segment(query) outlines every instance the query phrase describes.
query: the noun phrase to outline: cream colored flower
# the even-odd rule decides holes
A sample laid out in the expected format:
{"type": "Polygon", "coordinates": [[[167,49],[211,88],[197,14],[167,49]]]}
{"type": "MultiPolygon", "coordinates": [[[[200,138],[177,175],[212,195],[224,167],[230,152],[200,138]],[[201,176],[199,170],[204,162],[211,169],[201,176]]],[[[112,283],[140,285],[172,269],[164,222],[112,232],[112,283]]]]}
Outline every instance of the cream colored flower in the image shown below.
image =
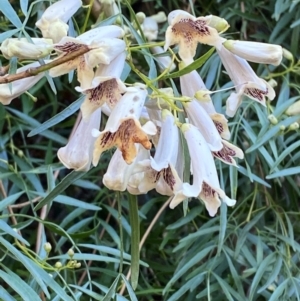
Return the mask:
{"type": "Polygon", "coordinates": [[[271,64],[277,66],[281,63],[283,55],[283,50],[281,46],[272,44],[255,42],[247,41],[232,40],[228,40],[223,43],[223,45],[225,48],[234,54],[242,58],[252,62],[266,64],[271,64]]]}
{"type": "Polygon", "coordinates": [[[79,171],[86,171],[90,169],[91,164],[94,145],[96,138],[92,136],[92,129],[99,129],[100,125],[101,117],[101,109],[99,109],[93,113],[88,121],[81,120],[78,126],[66,146],[59,149],[57,154],[59,159],[65,167],[79,171]]]}
{"type": "MultiPolygon", "coordinates": [[[[44,73],[40,73],[37,75],[28,77],[20,79],[8,84],[0,84],[0,102],[4,105],[8,105],[15,98],[16,98],[28,90],[36,84],[44,75],[44,73]]],[[[16,73],[18,74],[27,70],[30,68],[39,67],[41,63],[37,62],[33,62],[35,63],[32,63],[17,69],[16,73]]]]}
{"type": "Polygon", "coordinates": [[[39,59],[44,57],[48,55],[53,49],[53,43],[51,39],[37,38],[31,38],[31,41],[29,41],[25,38],[18,39],[16,38],[10,38],[3,41],[1,45],[0,49],[3,55],[7,60],[15,56],[21,59],[39,59]]]}
{"type": "Polygon", "coordinates": [[[210,17],[199,17],[197,18],[186,12],[181,10],[176,10],[171,12],[168,16],[169,27],[168,27],[166,32],[166,36],[165,51],[172,45],[177,44],[179,45],[179,56],[184,62],[188,64],[192,62],[196,52],[196,48],[198,43],[206,44],[220,48],[225,39],[219,36],[218,31],[214,28],[208,25],[210,21],[210,17]]]}
{"type": "Polygon", "coordinates": [[[82,5],[82,0],[60,0],[49,6],[45,11],[40,19],[36,23],[36,25],[42,32],[43,37],[52,39],[54,43],[59,42],[63,37],[67,36],[69,26],[66,24],[70,18],[71,18],[82,5]]]}

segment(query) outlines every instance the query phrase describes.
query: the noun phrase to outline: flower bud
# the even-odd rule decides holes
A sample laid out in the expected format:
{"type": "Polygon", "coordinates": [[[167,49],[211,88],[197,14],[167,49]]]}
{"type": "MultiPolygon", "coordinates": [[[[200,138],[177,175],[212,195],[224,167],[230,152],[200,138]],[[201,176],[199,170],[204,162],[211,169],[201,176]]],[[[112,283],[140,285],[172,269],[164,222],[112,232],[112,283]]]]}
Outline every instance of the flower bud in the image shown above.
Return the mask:
{"type": "Polygon", "coordinates": [[[140,12],[136,13],[136,20],[140,23],[138,24],[142,24],[144,21],[146,17],[146,16],[143,12],[140,12]]]}
{"type": "Polygon", "coordinates": [[[167,19],[165,12],[161,11],[156,14],[151,16],[149,16],[153,19],[158,23],[162,23],[166,21],[167,19]]]}
{"type": "Polygon", "coordinates": [[[55,268],[60,269],[62,267],[62,263],[58,261],[58,262],[55,263],[55,268]]]}
{"type": "Polygon", "coordinates": [[[285,113],[288,115],[296,115],[300,114],[300,100],[297,101],[290,106],[288,108],[285,113]]]}
{"type": "Polygon", "coordinates": [[[79,262],[78,261],[75,265],[75,268],[80,268],[81,267],[81,263],[79,262]]]}
{"type": "Polygon", "coordinates": [[[276,80],[272,78],[268,81],[268,84],[273,88],[277,86],[278,84],[276,80]]]}
{"type": "Polygon", "coordinates": [[[278,119],[272,114],[268,116],[268,120],[269,120],[271,124],[276,125],[278,123],[278,119]]]}
{"type": "Polygon", "coordinates": [[[286,127],[283,125],[282,125],[278,128],[280,128],[280,131],[285,131],[286,127]]]}
{"type": "Polygon", "coordinates": [[[225,32],[230,26],[227,21],[223,18],[217,16],[211,15],[210,18],[208,25],[211,27],[215,28],[218,32],[225,32]]]}
{"type": "Polygon", "coordinates": [[[15,56],[21,59],[37,59],[42,58],[48,55],[53,49],[53,44],[51,39],[36,38],[32,38],[32,43],[25,38],[18,39],[16,38],[10,38],[5,40],[1,45],[0,49],[6,59],[9,59],[15,56]]]}
{"type": "Polygon", "coordinates": [[[283,48],[282,51],[283,49],[283,57],[290,61],[293,60],[293,54],[289,51],[287,49],[283,48]]]}
{"type": "Polygon", "coordinates": [[[24,152],[22,150],[18,150],[17,154],[21,159],[24,155],[24,152]]]}
{"type": "Polygon", "coordinates": [[[47,253],[51,253],[50,252],[52,249],[52,247],[50,243],[48,242],[46,242],[43,247],[44,247],[44,249],[47,253]]]}
{"type": "Polygon", "coordinates": [[[71,247],[71,249],[69,249],[67,253],[70,258],[72,258],[74,255],[74,251],[71,247]]]}
{"type": "Polygon", "coordinates": [[[291,130],[295,130],[299,129],[299,124],[296,122],[295,122],[291,124],[288,129],[291,130]]]}

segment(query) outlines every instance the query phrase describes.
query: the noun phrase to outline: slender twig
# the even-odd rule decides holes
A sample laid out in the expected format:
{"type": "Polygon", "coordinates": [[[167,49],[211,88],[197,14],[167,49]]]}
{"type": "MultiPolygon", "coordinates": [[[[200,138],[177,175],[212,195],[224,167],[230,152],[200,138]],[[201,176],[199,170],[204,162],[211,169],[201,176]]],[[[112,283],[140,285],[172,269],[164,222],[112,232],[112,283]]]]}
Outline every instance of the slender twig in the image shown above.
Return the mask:
{"type": "MultiPolygon", "coordinates": [[[[139,250],[141,250],[149,234],[160,216],[166,207],[168,206],[172,199],[172,197],[170,197],[163,205],[157,213],[151,222],[149,226],[143,236],[140,242],[139,246],[139,250]]],[[[123,283],[122,287],[119,294],[122,295],[123,295],[127,284],[123,283]]],[[[126,279],[129,280],[131,274],[131,270],[130,268],[126,276],[126,279]]]]}
{"type": "Polygon", "coordinates": [[[76,58],[86,53],[92,49],[94,48],[82,44],[80,48],[77,50],[73,52],[71,52],[66,55],[64,55],[46,64],[40,66],[27,69],[26,71],[15,74],[8,74],[4,76],[0,77],[0,84],[4,83],[8,83],[21,79],[29,77],[34,76],[42,72],[44,72],[52,68],[67,62],[76,58]]]}

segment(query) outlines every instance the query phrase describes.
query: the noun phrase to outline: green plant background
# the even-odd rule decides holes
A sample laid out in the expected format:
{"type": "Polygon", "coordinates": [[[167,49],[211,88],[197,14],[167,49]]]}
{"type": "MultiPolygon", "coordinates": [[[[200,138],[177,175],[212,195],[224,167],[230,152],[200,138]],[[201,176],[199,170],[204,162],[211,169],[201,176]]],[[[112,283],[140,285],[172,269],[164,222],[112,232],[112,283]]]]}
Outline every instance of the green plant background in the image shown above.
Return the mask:
{"type": "MultiPolygon", "coordinates": [[[[294,61],[284,60],[279,68],[251,64],[259,76],[277,81],[276,98],[263,107],[246,99],[235,117],[229,120],[233,143],[243,149],[246,158],[239,161],[239,169],[217,162],[221,185],[231,197],[237,199],[237,204],[233,209],[222,205],[217,216],[210,219],[203,205],[197,199],[189,202],[188,209],[178,205],[173,211],[166,206],[167,198],[152,192],[133,200],[128,194],[108,191],[101,182],[112,153],[107,151],[102,157],[99,166],[85,173],[67,171],[59,162],[56,153],[59,147],[65,145],[76,120],[82,98],[74,89],[76,82],[71,75],[53,79],[57,94],[53,93],[50,82],[45,78],[29,91],[39,99],[36,103],[26,93],[7,106],[0,106],[0,300],[119,300],[164,300],[168,301],[185,300],[300,300],[300,233],[299,199],[300,173],[299,130],[288,130],[289,125],[298,120],[300,116],[289,117],[284,113],[289,106],[299,99],[299,47],[300,1],[282,0],[254,0],[240,1],[232,0],[170,1],[125,1],[120,3],[125,19],[132,20],[131,8],[136,12],[141,11],[150,15],[162,10],[167,14],[173,9],[184,9],[194,12],[196,16],[212,14],[225,18],[230,25],[226,38],[266,42],[282,45],[294,55],[294,61]],[[140,236],[146,238],[141,249],[138,284],[135,292],[126,278],[131,262],[133,266],[133,278],[137,276],[137,255],[131,246],[139,225],[140,236]],[[272,125],[267,118],[272,113],[278,120],[278,124],[272,125]],[[48,256],[43,246],[46,241],[53,246],[48,256]],[[73,269],[71,260],[80,261],[81,267],[73,269]],[[64,268],[59,270],[54,265],[59,260],[64,268]],[[71,247],[75,253],[71,259],[67,253],[71,247]],[[138,204],[138,222],[133,207],[138,204]]],[[[9,1],[17,16],[24,24],[23,31],[31,36],[40,35],[34,24],[44,1],[9,1]]],[[[228,76],[224,72],[217,56],[213,54],[199,70],[210,90],[230,87],[228,76]]],[[[0,41],[19,25],[11,10],[7,9],[8,0],[0,0],[0,41]]],[[[89,29],[96,21],[96,17],[85,8],[79,11],[71,21],[75,30],[89,29]]],[[[137,50],[134,62],[136,68],[147,75],[148,69],[142,50],[137,50]]],[[[226,91],[212,95],[217,110],[223,113],[226,99],[230,92],[226,91]]],[[[206,46],[199,46],[197,53],[198,57],[210,49],[206,46]]],[[[126,82],[141,80],[132,71],[126,82]]],[[[162,24],[159,37],[162,42],[167,24],[162,24]]],[[[17,62],[10,60],[11,71],[16,70],[17,62]]],[[[169,78],[162,82],[166,86],[172,85],[169,78]]],[[[1,56],[1,62],[4,67],[8,62],[1,56]]]]}

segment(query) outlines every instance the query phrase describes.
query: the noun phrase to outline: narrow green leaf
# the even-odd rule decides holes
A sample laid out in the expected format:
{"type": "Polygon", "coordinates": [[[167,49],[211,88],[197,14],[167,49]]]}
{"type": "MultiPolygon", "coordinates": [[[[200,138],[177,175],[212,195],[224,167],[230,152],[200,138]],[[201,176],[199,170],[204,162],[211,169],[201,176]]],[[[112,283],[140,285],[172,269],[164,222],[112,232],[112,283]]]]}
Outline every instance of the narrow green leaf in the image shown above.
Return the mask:
{"type": "Polygon", "coordinates": [[[18,193],[11,195],[3,199],[0,203],[0,212],[6,208],[8,206],[14,203],[24,192],[18,192],[18,193]]]}
{"type": "Polygon", "coordinates": [[[27,16],[28,8],[28,0],[20,0],[20,3],[21,9],[24,15],[27,16]]]}
{"type": "Polygon", "coordinates": [[[0,278],[4,281],[14,290],[19,294],[23,301],[40,301],[39,297],[33,289],[28,285],[16,274],[11,271],[7,273],[3,272],[5,271],[0,270],[0,278]]]}
{"type": "Polygon", "coordinates": [[[174,72],[163,77],[162,79],[177,78],[186,74],[190,73],[190,72],[199,68],[204,64],[213,53],[215,50],[215,48],[213,46],[211,49],[199,58],[197,59],[191,64],[180,70],[181,71],[174,72]]]}
{"type": "Polygon", "coordinates": [[[0,300],[7,301],[18,301],[10,295],[0,284],[0,300]]]}
{"type": "Polygon", "coordinates": [[[103,301],[111,301],[116,293],[116,289],[119,281],[120,275],[118,275],[117,278],[116,278],[111,286],[102,300],[103,301]]]}
{"type": "Polygon", "coordinates": [[[28,246],[29,246],[29,243],[20,235],[4,221],[2,220],[0,220],[0,230],[4,231],[4,234],[8,234],[12,236],[21,242],[28,246]]]}
{"type": "Polygon", "coordinates": [[[294,167],[285,169],[275,173],[271,174],[267,176],[266,175],[266,179],[272,179],[280,177],[284,177],[293,175],[298,174],[300,173],[300,167],[298,166],[299,167],[294,167]]]}
{"type": "Polygon", "coordinates": [[[269,301],[273,301],[284,300],[282,299],[281,299],[283,291],[286,289],[287,289],[287,284],[288,286],[289,279],[284,280],[277,288],[276,287],[273,293],[269,299],[269,301]]]}
{"type": "Polygon", "coordinates": [[[138,210],[138,204],[137,197],[132,195],[128,194],[129,204],[129,216],[131,228],[131,284],[134,290],[137,288],[139,275],[139,263],[140,253],[139,249],[140,237],[140,230],[138,210]]]}
{"type": "Polygon", "coordinates": [[[56,196],[65,191],[65,189],[71,185],[77,180],[84,176],[86,172],[79,172],[72,170],[74,171],[70,172],[66,177],[65,176],[62,180],[41,202],[37,203],[39,204],[33,209],[36,211],[52,201],[53,201],[56,196]]]}
{"type": "Polygon", "coordinates": [[[20,30],[18,27],[17,29],[9,30],[4,32],[0,34],[0,43],[1,43],[6,39],[10,38],[12,36],[16,33],[20,31],[20,30]]]}
{"type": "Polygon", "coordinates": [[[126,286],[128,293],[130,297],[131,301],[138,301],[138,300],[130,284],[127,280],[125,276],[122,273],[121,276],[126,286]]]}
{"type": "Polygon", "coordinates": [[[17,28],[22,28],[22,23],[19,18],[14,9],[11,5],[9,1],[7,0],[1,0],[0,10],[9,21],[17,28]]]}
{"type": "Polygon", "coordinates": [[[52,117],[42,124],[41,124],[37,127],[28,133],[27,137],[31,137],[40,133],[57,124],[64,120],[75,113],[80,107],[83,101],[85,96],[83,95],[78,99],[66,108],[63,111],[52,117]]]}
{"type": "Polygon", "coordinates": [[[220,225],[218,245],[218,249],[217,253],[219,256],[221,252],[223,247],[225,235],[227,227],[227,206],[225,202],[223,202],[221,203],[220,214],[220,225]]]}

